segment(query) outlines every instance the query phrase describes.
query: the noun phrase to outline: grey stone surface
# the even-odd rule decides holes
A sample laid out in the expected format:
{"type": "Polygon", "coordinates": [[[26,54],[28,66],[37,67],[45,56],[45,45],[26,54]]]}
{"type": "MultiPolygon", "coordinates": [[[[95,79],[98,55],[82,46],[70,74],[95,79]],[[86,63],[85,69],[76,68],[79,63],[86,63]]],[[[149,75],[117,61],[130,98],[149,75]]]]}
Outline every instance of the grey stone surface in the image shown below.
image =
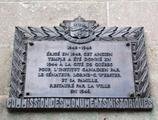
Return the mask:
{"type": "Polygon", "coordinates": [[[97,1],[95,2],[102,1],[100,2],[107,1],[117,1],[115,0],[0,0],[0,2],[42,2],[49,1],[47,2],[56,1],[69,1],[67,2],[72,1],[83,1],[93,2],[97,1]]]}
{"type": "Polygon", "coordinates": [[[149,0],[151,1],[147,0],[0,0],[1,4],[3,1],[3,3],[7,2],[8,4],[8,2],[12,3],[17,2],[52,2],[53,1],[58,2],[56,1],[61,2],[59,1],[66,2],[71,2],[78,1],[78,2],[82,1],[83,3],[83,1],[92,2],[107,2],[112,1],[127,2],[131,2],[129,1],[136,2],[150,2],[148,3],[153,2],[158,2],[158,0],[149,0]]]}
{"type": "Polygon", "coordinates": [[[16,3],[0,3],[0,29],[1,33],[0,31],[1,40],[0,45],[1,47],[6,46],[11,46],[9,45],[13,43],[13,40],[14,34],[11,33],[14,33],[15,27],[16,24],[17,26],[19,21],[18,20],[19,13],[18,11],[19,7],[18,9],[19,5],[16,3]]]}
{"type": "Polygon", "coordinates": [[[57,1],[68,1],[66,2],[72,1],[70,2],[75,1],[81,1],[94,2],[99,2],[112,1],[120,1],[120,2],[124,1],[128,1],[137,2],[137,1],[142,2],[157,2],[158,0],[149,0],[151,1],[147,0],[0,0],[0,2],[11,2],[9,3],[18,2],[44,2],[48,1],[46,2],[57,1]]]}
{"type": "Polygon", "coordinates": [[[152,112],[128,112],[122,111],[124,112],[100,112],[98,116],[99,116],[98,119],[99,120],[157,120],[156,114],[155,116],[152,112]]]}
{"type": "Polygon", "coordinates": [[[53,1],[54,2],[23,2],[19,3],[20,9],[19,8],[20,14],[19,12],[20,16],[21,26],[26,25],[39,26],[44,25],[48,26],[57,25],[65,19],[73,19],[77,17],[77,16],[81,16],[85,18],[86,19],[93,19],[98,18],[98,23],[107,25],[106,24],[106,3],[102,2],[90,2],[84,1],[86,2],[74,1],[70,2],[58,1],[57,2],[53,1]],[[25,25],[24,23],[23,21],[25,21],[25,25]]]}
{"type": "MultiPolygon", "coordinates": [[[[157,33],[158,23],[158,15],[157,13],[158,9],[158,5],[157,0],[152,0],[153,2],[146,0],[141,0],[141,2],[137,2],[137,0],[131,0],[135,2],[121,2],[117,0],[112,0],[117,2],[108,2],[92,1],[88,0],[84,1],[76,1],[72,0],[70,1],[66,0],[66,2],[62,1],[44,2],[22,2],[18,3],[14,2],[19,0],[1,0],[0,5],[0,37],[1,35],[0,44],[0,96],[0,114],[0,120],[37,120],[117,120],[158,120],[158,94],[157,90],[158,82],[158,43],[157,39],[158,35],[157,33]],[[90,111],[84,112],[80,111],[70,112],[72,111],[54,112],[41,112],[11,113],[7,111],[5,103],[7,96],[2,96],[7,94],[8,90],[8,84],[10,72],[11,58],[13,44],[14,28],[16,26],[42,26],[40,25],[47,26],[58,25],[62,20],[67,19],[73,19],[79,15],[83,16],[86,19],[95,19],[99,23],[106,26],[108,20],[108,26],[144,26],[146,35],[146,45],[148,57],[150,79],[153,102],[154,102],[154,108],[152,112],[129,112],[125,111],[121,112],[107,111],[94,112],[90,111]]],[[[126,0],[120,0],[123,1],[128,1],[126,0]]]]}
{"type": "Polygon", "coordinates": [[[8,82],[10,79],[11,64],[11,49],[8,47],[6,46],[8,45],[0,44],[1,48],[0,46],[0,95],[7,94],[8,94],[8,82]]]}

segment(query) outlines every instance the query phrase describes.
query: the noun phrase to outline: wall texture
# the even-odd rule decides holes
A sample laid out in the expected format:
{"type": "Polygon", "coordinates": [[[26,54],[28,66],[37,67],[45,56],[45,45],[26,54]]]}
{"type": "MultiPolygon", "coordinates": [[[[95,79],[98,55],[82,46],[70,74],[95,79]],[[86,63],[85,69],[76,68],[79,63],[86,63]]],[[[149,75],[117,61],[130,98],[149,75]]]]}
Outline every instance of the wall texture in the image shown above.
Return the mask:
{"type": "Polygon", "coordinates": [[[109,1],[103,0],[58,0],[60,1],[54,0],[28,0],[24,1],[20,0],[0,0],[0,64],[0,120],[64,120],[158,120],[158,70],[158,33],[157,35],[158,27],[158,0],[107,0],[109,1]],[[150,112],[144,112],[112,111],[74,111],[65,111],[43,112],[17,112],[11,113],[7,111],[6,106],[6,100],[8,96],[8,92],[9,88],[8,86],[10,77],[11,63],[11,58],[13,47],[13,42],[14,32],[15,26],[52,26],[57,25],[64,20],[73,19],[79,15],[87,19],[93,19],[97,21],[100,25],[107,26],[145,26],[146,44],[148,59],[150,80],[151,92],[154,104],[154,109],[150,112]]]}

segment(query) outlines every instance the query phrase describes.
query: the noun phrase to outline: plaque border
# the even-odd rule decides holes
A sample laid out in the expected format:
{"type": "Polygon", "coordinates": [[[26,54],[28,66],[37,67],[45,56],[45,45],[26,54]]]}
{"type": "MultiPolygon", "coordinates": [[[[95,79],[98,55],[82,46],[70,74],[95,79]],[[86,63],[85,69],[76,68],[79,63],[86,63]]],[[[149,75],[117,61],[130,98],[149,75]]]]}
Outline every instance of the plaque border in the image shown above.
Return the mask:
{"type": "Polygon", "coordinates": [[[19,108],[25,109],[32,108],[30,109],[39,108],[74,108],[81,109],[86,108],[86,109],[90,108],[107,109],[137,109],[142,110],[140,109],[148,110],[153,108],[153,104],[151,99],[149,83],[147,59],[146,56],[144,36],[144,27],[134,27],[136,28],[128,27],[102,27],[98,25],[95,21],[91,20],[86,20],[80,17],[79,17],[71,21],[70,20],[62,22],[59,26],[55,27],[49,27],[51,28],[45,27],[15,27],[14,48],[12,58],[12,64],[10,86],[9,97],[7,101],[7,109],[14,109],[19,108]],[[85,44],[92,41],[96,40],[103,41],[130,41],[127,45],[132,45],[133,72],[134,78],[135,88],[135,92],[130,94],[128,98],[96,98],[49,98],[44,97],[42,98],[24,98],[25,75],[26,67],[27,44],[33,45],[33,41],[43,41],[45,40],[49,41],[62,40],[66,40],[75,44],[85,44]],[[73,37],[68,33],[68,29],[70,33],[71,31],[69,28],[71,23],[78,23],[82,24],[82,23],[86,24],[91,31],[89,37],[81,36],[77,36],[73,37]]]}

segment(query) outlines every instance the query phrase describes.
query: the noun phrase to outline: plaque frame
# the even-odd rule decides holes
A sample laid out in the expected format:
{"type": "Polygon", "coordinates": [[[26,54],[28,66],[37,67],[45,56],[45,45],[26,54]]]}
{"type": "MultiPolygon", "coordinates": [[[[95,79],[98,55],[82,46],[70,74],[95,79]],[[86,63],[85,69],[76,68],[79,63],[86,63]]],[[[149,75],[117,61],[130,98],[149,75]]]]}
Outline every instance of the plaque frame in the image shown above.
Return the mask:
{"type": "Polygon", "coordinates": [[[38,27],[40,28],[32,27],[16,27],[15,30],[14,45],[14,49],[12,59],[12,66],[11,73],[10,88],[9,97],[7,101],[7,108],[10,109],[64,109],[121,109],[131,109],[146,110],[150,110],[154,107],[151,99],[148,74],[148,68],[145,48],[144,33],[144,27],[134,27],[136,28],[128,27],[102,27],[97,24],[95,20],[86,20],[81,17],[79,17],[73,20],[66,20],[57,27],[38,27]],[[61,98],[63,97],[55,98],[40,97],[38,98],[24,98],[25,77],[27,48],[27,44],[33,45],[33,41],[41,41],[45,40],[49,41],[62,40],[66,40],[75,44],[82,44],[90,42],[94,40],[103,41],[128,41],[132,46],[133,69],[134,69],[133,73],[135,86],[135,93],[131,93],[128,98],[107,98],[106,96],[102,98],[61,98]],[[82,32],[86,29],[90,30],[85,34],[74,34],[71,30],[76,28],[72,28],[70,24],[75,24],[77,23],[84,24],[86,27],[81,30],[77,30],[78,33],[82,32]]]}

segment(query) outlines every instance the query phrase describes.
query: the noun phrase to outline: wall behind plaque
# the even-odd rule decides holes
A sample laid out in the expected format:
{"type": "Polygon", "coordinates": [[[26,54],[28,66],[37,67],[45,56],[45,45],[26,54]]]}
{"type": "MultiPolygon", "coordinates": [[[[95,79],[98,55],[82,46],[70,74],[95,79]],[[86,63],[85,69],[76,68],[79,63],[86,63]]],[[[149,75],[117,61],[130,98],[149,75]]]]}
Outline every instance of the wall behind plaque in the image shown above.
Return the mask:
{"type": "Polygon", "coordinates": [[[0,64],[0,120],[19,120],[21,119],[26,120],[30,119],[31,120],[117,120],[157,120],[158,118],[158,101],[157,103],[158,95],[157,89],[158,83],[158,38],[157,30],[158,26],[158,13],[157,15],[158,7],[158,0],[151,1],[143,0],[107,0],[109,1],[101,0],[85,0],[87,1],[79,0],[58,0],[60,1],[52,0],[33,0],[35,1],[29,0],[25,1],[19,0],[0,0],[0,64]],[[13,42],[15,26],[52,26],[57,25],[64,20],[70,20],[75,18],[80,15],[86,19],[93,19],[97,21],[100,25],[107,26],[145,26],[146,44],[148,59],[150,80],[151,92],[154,104],[154,109],[150,112],[143,112],[113,111],[83,111],[85,112],[80,111],[44,112],[17,112],[11,113],[7,111],[6,106],[6,100],[8,96],[10,75],[11,65],[11,59],[13,47],[13,42]]]}

